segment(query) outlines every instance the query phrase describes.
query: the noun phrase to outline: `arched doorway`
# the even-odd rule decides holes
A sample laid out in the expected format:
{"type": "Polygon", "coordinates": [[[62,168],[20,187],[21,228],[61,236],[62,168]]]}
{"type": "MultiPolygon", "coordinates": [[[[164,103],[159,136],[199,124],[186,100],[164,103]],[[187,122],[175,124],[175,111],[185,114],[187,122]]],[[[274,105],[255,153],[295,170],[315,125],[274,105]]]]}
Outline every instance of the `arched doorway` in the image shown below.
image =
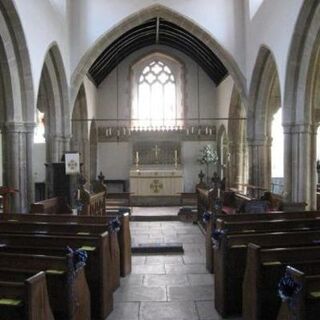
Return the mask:
{"type": "MultiPolygon", "coordinates": [[[[270,190],[272,181],[271,160],[272,134],[271,131],[272,120],[274,115],[280,107],[281,102],[280,95],[280,91],[278,74],[276,64],[272,54],[266,47],[261,47],[259,51],[255,66],[250,89],[250,100],[249,104],[247,125],[249,157],[249,183],[265,190],[270,190]]],[[[283,159],[278,159],[278,161],[283,161],[283,159]]]]}
{"type": "Polygon", "coordinates": [[[317,129],[320,119],[320,38],[320,3],[316,0],[304,1],[299,15],[292,40],[288,61],[286,79],[283,120],[285,131],[285,170],[284,174],[285,180],[285,189],[288,199],[292,201],[302,202],[306,202],[310,209],[316,209],[316,151],[316,139],[317,129]]]}
{"type": "Polygon", "coordinates": [[[13,197],[12,210],[18,212],[26,212],[33,199],[32,164],[32,143],[34,123],[33,115],[34,111],[33,86],[29,56],[23,30],[16,10],[12,1],[2,1],[0,4],[0,112],[0,129],[2,141],[1,145],[0,160],[2,184],[20,190],[13,197]]]}

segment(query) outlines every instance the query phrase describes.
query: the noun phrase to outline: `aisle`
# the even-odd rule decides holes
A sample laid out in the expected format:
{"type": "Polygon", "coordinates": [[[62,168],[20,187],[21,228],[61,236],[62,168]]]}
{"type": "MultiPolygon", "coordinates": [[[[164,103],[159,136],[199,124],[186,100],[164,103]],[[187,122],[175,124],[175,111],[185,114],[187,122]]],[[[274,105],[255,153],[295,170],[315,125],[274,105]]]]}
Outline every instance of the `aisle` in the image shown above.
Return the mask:
{"type": "Polygon", "coordinates": [[[214,291],[213,286],[213,275],[206,273],[205,264],[204,237],[197,225],[173,221],[174,222],[131,222],[132,244],[145,243],[164,242],[168,243],[177,242],[183,242],[184,254],[176,255],[133,255],[133,270],[131,275],[121,281],[121,287],[114,293],[114,310],[107,320],[210,320],[220,319],[213,306],[214,291]]]}

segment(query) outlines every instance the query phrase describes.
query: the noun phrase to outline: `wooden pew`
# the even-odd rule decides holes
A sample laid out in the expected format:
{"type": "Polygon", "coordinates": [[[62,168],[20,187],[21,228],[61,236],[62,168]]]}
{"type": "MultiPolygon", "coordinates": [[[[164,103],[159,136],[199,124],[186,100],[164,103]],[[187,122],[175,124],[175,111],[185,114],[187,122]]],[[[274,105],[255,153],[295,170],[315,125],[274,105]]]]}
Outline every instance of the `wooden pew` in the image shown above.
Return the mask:
{"type": "Polygon", "coordinates": [[[54,320],[51,308],[49,302],[46,279],[46,275],[43,271],[36,273],[32,273],[27,276],[18,272],[0,270],[0,312],[2,320],[54,320]]]}
{"type": "Polygon", "coordinates": [[[79,214],[81,215],[94,216],[101,216],[105,215],[106,205],[106,196],[104,191],[101,192],[92,194],[89,194],[85,197],[83,197],[83,207],[79,214]]]}
{"type": "Polygon", "coordinates": [[[8,269],[13,268],[17,270],[29,270],[33,272],[46,271],[47,284],[49,299],[52,310],[56,319],[83,320],[91,320],[90,307],[90,293],[85,276],[84,265],[75,268],[72,254],[68,254],[63,257],[42,255],[34,255],[10,253],[0,253],[0,269],[4,268],[8,269]]]}
{"type": "Polygon", "coordinates": [[[320,211],[303,211],[291,212],[277,211],[273,211],[268,213],[259,213],[255,214],[253,213],[247,214],[245,213],[229,215],[223,214],[214,214],[210,213],[209,218],[206,224],[206,229],[207,229],[205,237],[206,253],[206,265],[209,272],[214,272],[214,259],[212,241],[211,236],[216,227],[216,222],[219,218],[225,222],[223,223],[233,223],[247,221],[264,221],[278,219],[316,219],[320,219],[320,211]]]}
{"type": "MultiPolygon", "coordinates": [[[[29,233],[36,234],[38,233],[72,235],[96,235],[103,234],[107,229],[107,225],[93,224],[75,224],[39,222],[10,221],[0,221],[0,233],[16,233],[24,234],[29,233]]],[[[110,231],[108,233],[110,245],[109,244],[110,252],[110,263],[109,270],[111,270],[111,279],[114,291],[120,286],[120,254],[117,233],[110,231]]]]}
{"type": "Polygon", "coordinates": [[[243,292],[242,307],[243,314],[243,319],[248,320],[253,320],[257,319],[266,320],[271,320],[276,319],[281,301],[277,293],[278,283],[285,271],[287,264],[290,264],[296,268],[309,273],[319,269],[320,265],[320,245],[304,247],[296,247],[280,248],[264,249],[254,244],[249,244],[247,254],[245,274],[242,288],[243,292]],[[268,310],[268,312],[263,311],[268,310]]]}
{"type": "Polygon", "coordinates": [[[220,230],[222,229],[227,230],[228,234],[242,232],[248,233],[253,232],[283,231],[292,230],[314,230],[320,229],[320,217],[318,218],[292,219],[290,218],[262,220],[260,221],[245,221],[229,222],[219,218],[216,221],[216,229],[220,230]]]}
{"type": "Polygon", "coordinates": [[[215,306],[217,310],[223,317],[234,314],[241,314],[242,304],[242,284],[244,277],[246,262],[247,247],[249,243],[254,243],[262,247],[270,248],[284,246],[307,246],[315,244],[320,240],[320,230],[314,231],[277,232],[259,233],[245,233],[233,234],[221,233],[219,242],[215,245],[214,252],[215,288],[215,306]]]}
{"type": "Polygon", "coordinates": [[[125,213],[119,214],[114,213],[107,216],[80,216],[61,214],[56,215],[52,214],[16,214],[0,215],[0,221],[6,221],[10,220],[17,221],[33,222],[40,221],[38,222],[63,223],[69,223],[92,224],[107,225],[111,220],[115,218],[119,218],[120,222],[120,230],[117,234],[118,238],[120,253],[120,274],[123,278],[130,273],[132,268],[131,249],[131,238],[129,220],[129,213],[125,213]]]}
{"type": "Polygon", "coordinates": [[[34,247],[55,249],[61,252],[61,249],[65,250],[66,246],[83,249],[87,251],[89,256],[85,270],[87,280],[91,295],[91,312],[93,319],[105,320],[106,317],[110,314],[113,309],[113,290],[111,280],[111,272],[109,271],[110,263],[110,254],[108,232],[102,234],[97,236],[48,235],[42,234],[20,234],[0,233],[0,241],[2,245],[21,247],[34,247]]]}
{"type": "Polygon", "coordinates": [[[286,275],[293,279],[298,288],[291,298],[283,300],[276,320],[286,320],[284,319],[292,320],[296,319],[303,320],[315,320],[319,319],[320,307],[320,269],[314,270],[311,274],[307,272],[303,272],[290,266],[286,267],[286,275]]]}
{"type": "Polygon", "coordinates": [[[65,199],[66,198],[60,197],[55,197],[47,199],[34,203],[31,204],[30,213],[44,213],[48,214],[52,213],[57,214],[62,213],[66,214],[67,213],[72,213],[72,211],[65,199]]]}

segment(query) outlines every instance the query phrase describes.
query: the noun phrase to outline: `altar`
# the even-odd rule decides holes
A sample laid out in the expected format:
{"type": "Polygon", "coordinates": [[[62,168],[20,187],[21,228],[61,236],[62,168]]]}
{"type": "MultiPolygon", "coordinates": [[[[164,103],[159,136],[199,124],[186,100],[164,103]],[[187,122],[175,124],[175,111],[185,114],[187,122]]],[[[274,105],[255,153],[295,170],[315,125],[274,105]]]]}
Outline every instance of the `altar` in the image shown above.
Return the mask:
{"type": "Polygon", "coordinates": [[[180,195],[183,191],[183,170],[180,159],[180,147],[177,143],[167,142],[147,142],[142,143],[138,143],[134,146],[133,155],[134,162],[129,174],[129,178],[131,198],[133,205],[178,205],[180,200],[180,195]]]}
{"type": "Polygon", "coordinates": [[[151,167],[145,166],[138,169],[134,168],[135,169],[130,170],[130,192],[135,196],[176,196],[183,192],[183,176],[181,168],[151,167]]]}

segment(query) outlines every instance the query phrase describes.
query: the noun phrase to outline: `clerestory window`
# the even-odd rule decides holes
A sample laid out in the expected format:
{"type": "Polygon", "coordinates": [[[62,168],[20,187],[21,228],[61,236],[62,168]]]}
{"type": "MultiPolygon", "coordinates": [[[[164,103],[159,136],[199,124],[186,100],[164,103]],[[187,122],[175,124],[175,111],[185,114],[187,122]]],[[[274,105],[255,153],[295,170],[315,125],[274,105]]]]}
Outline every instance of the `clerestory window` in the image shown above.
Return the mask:
{"type": "Polygon", "coordinates": [[[133,88],[133,97],[131,117],[131,126],[134,127],[159,129],[163,128],[168,129],[183,125],[182,116],[183,116],[181,102],[181,67],[175,60],[167,59],[161,55],[155,55],[134,67],[133,88]]]}

